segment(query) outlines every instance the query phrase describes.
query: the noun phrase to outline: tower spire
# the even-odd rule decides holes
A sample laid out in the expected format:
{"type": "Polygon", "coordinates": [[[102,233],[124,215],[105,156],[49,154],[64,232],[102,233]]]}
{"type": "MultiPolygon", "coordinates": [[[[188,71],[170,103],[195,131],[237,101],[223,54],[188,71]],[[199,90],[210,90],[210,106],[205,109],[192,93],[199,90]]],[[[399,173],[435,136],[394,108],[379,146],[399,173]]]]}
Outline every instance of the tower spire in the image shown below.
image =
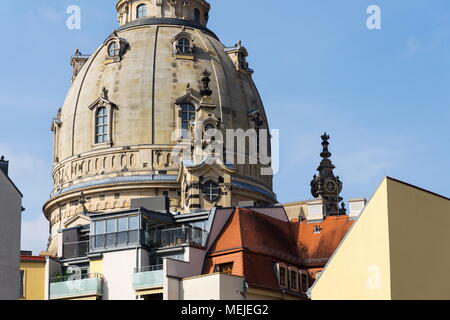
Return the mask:
{"type": "Polygon", "coordinates": [[[314,175],[313,179],[311,182],[311,192],[313,196],[318,199],[322,199],[324,201],[325,211],[325,215],[329,216],[345,214],[346,211],[344,207],[339,208],[339,204],[343,199],[340,195],[343,188],[343,184],[340,180],[339,176],[334,176],[334,171],[335,167],[330,159],[331,155],[329,148],[330,143],[329,142],[330,137],[326,132],[321,136],[322,140],[322,145],[323,149],[320,155],[322,159],[318,168],[319,175],[314,175]]]}

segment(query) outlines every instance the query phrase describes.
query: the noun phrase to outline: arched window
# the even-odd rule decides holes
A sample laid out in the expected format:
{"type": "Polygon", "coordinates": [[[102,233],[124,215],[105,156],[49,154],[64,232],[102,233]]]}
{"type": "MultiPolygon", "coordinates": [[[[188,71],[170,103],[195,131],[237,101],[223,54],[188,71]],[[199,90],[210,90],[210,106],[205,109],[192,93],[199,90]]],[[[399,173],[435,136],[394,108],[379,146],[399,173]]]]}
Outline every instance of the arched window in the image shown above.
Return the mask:
{"type": "Polygon", "coordinates": [[[136,17],[138,18],[142,18],[147,16],[147,6],[146,4],[142,4],[138,6],[136,10],[137,10],[137,14],[136,17]]]}
{"type": "Polygon", "coordinates": [[[97,144],[102,143],[104,143],[108,141],[108,112],[106,108],[102,107],[97,110],[96,115],[96,134],[95,141],[97,144]]]}
{"type": "Polygon", "coordinates": [[[212,202],[214,202],[218,200],[220,195],[219,190],[219,185],[213,182],[208,182],[204,184],[202,189],[203,195],[207,201],[212,202]]]}
{"type": "Polygon", "coordinates": [[[177,54],[185,55],[189,55],[192,54],[191,44],[190,40],[184,37],[181,37],[177,42],[176,48],[177,52],[177,54]]]}
{"type": "Polygon", "coordinates": [[[108,55],[111,57],[115,57],[119,55],[120,49],[120,48],[117,42],[113,41],[113,43],[112,41],[108,47],[108,55]]]}
{"type": "Polygon", "coordinates": [[[195,107],[190,103],[183,103],[185,104],[181,104],[181,128],[187,130],[189,129],[189,123],[193,120],[195,119],[195,107]]]}
{"type": "Polygon", "coordinates": [[[195,10],[194,8],[194,19],[196,23],[200,23],[201,14],[200,10],[196,8],[195,10]]]}

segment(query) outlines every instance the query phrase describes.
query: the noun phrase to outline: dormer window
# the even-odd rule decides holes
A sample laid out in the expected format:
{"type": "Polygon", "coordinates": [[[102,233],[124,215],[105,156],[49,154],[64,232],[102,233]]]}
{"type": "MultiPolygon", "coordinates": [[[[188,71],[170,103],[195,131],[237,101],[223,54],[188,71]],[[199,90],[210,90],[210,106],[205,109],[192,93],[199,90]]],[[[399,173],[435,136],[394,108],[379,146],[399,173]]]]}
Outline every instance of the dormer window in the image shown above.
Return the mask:
{"type": "Polygon", "coordinates": [[[309,286],[308,275],[306,271],[302,271],[301,274],[301,282],[300,280],[301,286],[301,290],[303,293],[307,293],[309,286]]]}
{"type": "Polygon", "coordinates": [[[203,195],[207,201],[212,202],[214,202],[218,200],[220,196],[220,189],[218,184],[214,182],[211,181],[206,183],[203,186],[203,195]]]}
{"type": "Polygon", "coordinates": [[[101,96],[93,102],[89,108],[92,112],[92,135],[93,147],[104,147],[104,145],[112,146],[112,141],[113,133],[112,129],[113,119],[113,114],[117,106],[109,100],[108,95],[108,90],[104,88],[101,96]]]}
{"type": "Polygon", "coordinates": [[[112,63],[116,63],[121,61],[123,57],[126,53],[129,48],[129,43],[124,39],[119,37],[115,31],[104,43],[105,47],[105,60],[104,64],[107,65],[112,63]]]}
{"type": "Polygon", "coordinates": [[[321,226],[319,225],[315,225],[314,228],[314,234],[320,234],[321,232],[321,226]]]}
{"type": "Polygon", "coordinates": [[[106,107],[102,107],[97,109],[96,114],[96,136],[95,143],[97,144],[104,143],[108,141],[108,111],[106,107]]]}
{"type": "Polygon", "coordinates": [[[108,47],[108,53],[109,57],[115,57],[119,56],[120,51],[120,47],[118,43],[114,41],[110,43],[108,47]]]}
{"type": "Polygon", "coordinates": [[[142,18],[147,16],[147,6],[146,4],[142,4],[138,6],[136,10],[137,12],[136,16],[138,18],[136,19],[142,18]]]}
{"type": "Polygon", "coordinates": [[[190,122],[195,119],[195,107],[190,103],[183,103],[185,104],[181,104],[181,128],[188,131],[190,122]]]}
{"type": "Polygon", "coordinates": [[[192,53],[191,44],[190,40],[184,37],[183,37],[179,39],[176,46],[176,53],[179,55],[191,55],[192,53]]]}
{"type": "Polygon", "coordinates": [[[290,289],[294,291],[298,291],[299,289],[299,276],[298,269],[293,267],[290,267],[289,270],[289,277],[290,289]]]}
{"type": "Polygon", "coordinates": [[[177,59],[195,60],[194,59],[194,49],[193,44],[195,39],[187,32],[186,31],[182,31],[173,38],[172,41],[174,50],[174,54],[177,59]]]}

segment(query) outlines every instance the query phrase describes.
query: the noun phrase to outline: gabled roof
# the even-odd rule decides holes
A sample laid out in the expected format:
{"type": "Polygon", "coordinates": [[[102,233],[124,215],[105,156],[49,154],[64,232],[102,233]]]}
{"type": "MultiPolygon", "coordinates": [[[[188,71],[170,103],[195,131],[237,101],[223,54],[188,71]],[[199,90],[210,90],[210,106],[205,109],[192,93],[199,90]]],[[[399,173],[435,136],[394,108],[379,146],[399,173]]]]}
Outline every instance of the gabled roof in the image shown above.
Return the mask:
{"type": "Polygon", "coordinates": [[[249,209],[236,208],[229,221],[210,250],[210,254],[240,248],[246,249],[251,252],[260,253],[270,256],[279,254],[290,255],[294,257],[297,255],[296,244],[291,234],[289,223],[265,215],[249,209]]]}
{"type": "MultiPolygon", "coordinates": [[[[0,175],[4,175],[6,179],[7,180],[8,180],[13,188],[17,191],[21,198],[22,197],[23,199],[23,194],[21,192],[15,184],[8,175],[6,175],[1,169],[0,171],[0,175]]],[[[23,208],[22,212],[24,210],[23,208]]]]}
{"type": "Polygon", "coordinates": [[[250,209],[236,208],[208,253],[205,264],[211,267],[214,257],[241,252],[244,276],[250,285],[273,290],[281,290],[274,265],[279,262],[299,268],[310,269],[310,267],[323,268],[353,223],[347,216],[328,217],[321,223],[311,223],[294,221],[290,222],[280,220],[250,209]],[[314,226],[320,226],[320,233],[315,233],[314,226]]]}

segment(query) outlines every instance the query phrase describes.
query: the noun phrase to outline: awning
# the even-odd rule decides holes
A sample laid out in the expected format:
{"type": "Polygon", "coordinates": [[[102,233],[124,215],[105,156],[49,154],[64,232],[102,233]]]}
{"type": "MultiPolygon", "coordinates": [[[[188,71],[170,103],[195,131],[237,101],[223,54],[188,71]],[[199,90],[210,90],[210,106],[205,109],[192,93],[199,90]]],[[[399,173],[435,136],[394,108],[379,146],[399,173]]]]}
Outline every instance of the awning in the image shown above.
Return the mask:
{"type": "Polygon", "coordinates": [[[160,289],[152,289],[148,290],[136,291],[136,295],[140,295],[141,296],[146,295],[150,295],[163,294],[163,290],[162,288],[160,289]]]}

